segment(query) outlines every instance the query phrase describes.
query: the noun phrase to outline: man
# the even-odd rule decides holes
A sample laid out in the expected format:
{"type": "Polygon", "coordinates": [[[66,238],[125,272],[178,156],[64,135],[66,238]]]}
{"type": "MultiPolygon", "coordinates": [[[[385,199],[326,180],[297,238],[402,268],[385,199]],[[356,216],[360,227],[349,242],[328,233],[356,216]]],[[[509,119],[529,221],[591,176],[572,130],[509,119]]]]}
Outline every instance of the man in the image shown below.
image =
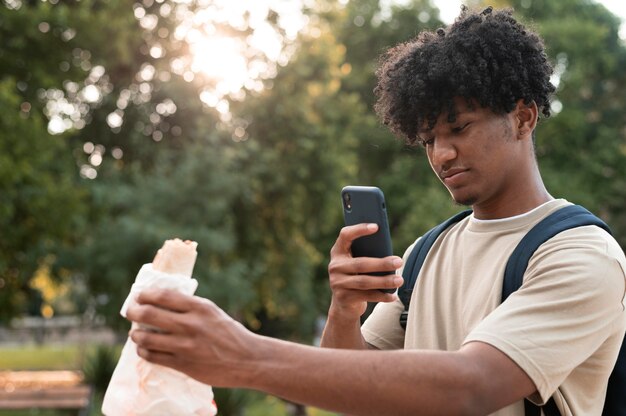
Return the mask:
{"type": "Polygon", "coordinates": [[[417,39],[389,50],[380,68],[376,110],[393,132],[423,145],[431,165],[456,202],[472,206],[474,214],[450,228],[431,250],[414,291],[405,334],[397,321],[403,307],[395,294],[382,293],[378,288],[397,288],[403,283],[400,275],[372,276],[367,273],[403,266],[401,258],[351,258],[350,249],[353,239],[376,232],[376,225],[364,224],[343,228],[331,251],[330,280],[333,295],[322,343],[322,350],[251,334],[209,301],[161,291],[144,292],[138,299],[140,305],[127,311],[131,320],[163,328],[164,334],[134,330],[131,335],[142,358],[174,368],[211,385],[254,388],[298,402],[351,414],[370,415],[524,415],[522,399],[529,398],[540,405],[553,396],[561,414],[600,415],[606,384],[626,329],[624,306],[626,258],[616,242],[604,230],[591,226],[565,231],[544,244],[531,259],[522,287],[499,306],[503,267],[516,244],[535,223],[569,202],[553,199],[544,187],[534,155],[533,138],[539,112],[549,116],[549,95],[555,90],[549,81],[551,71],[540,39],[515,21],[508,11],[493,12],[490,7],[478,15],[465,10],[450,28],[421,34],[417,39]],[[361,329],[359,321],[369,300],[380,303],[361,329]]]}

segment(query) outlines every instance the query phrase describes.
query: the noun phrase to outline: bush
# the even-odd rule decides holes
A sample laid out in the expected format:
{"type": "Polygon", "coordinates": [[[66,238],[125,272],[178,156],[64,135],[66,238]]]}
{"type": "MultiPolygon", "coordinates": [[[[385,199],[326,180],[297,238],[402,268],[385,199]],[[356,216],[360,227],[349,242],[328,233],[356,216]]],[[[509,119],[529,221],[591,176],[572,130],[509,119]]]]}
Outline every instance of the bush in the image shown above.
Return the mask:
{"type": "Polygon", "coordinates": [[[84,361],[82,370],[85,378],[85,382],[93,386],[96,391],[100,393],[105,391],[109,383],[119,358],[120,352],[118,348],[113,346],[99,345],[89,352],[84,361]]]}

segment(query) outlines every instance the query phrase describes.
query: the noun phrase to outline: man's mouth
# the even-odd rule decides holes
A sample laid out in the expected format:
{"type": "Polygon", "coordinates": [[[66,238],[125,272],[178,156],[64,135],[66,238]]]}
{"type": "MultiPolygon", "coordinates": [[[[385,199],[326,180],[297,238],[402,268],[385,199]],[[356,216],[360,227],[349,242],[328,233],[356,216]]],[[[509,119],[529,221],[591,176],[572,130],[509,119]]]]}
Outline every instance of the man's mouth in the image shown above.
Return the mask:
{"type": "Polygon", "coordinates": [[[467,176],[468,169],[462,168],[455,168],[449,169],[441,172],[439,176],[444,183],[448,186],[454,186],[459,185],[461,181],[463,181],[464,177],[467,176]]]}

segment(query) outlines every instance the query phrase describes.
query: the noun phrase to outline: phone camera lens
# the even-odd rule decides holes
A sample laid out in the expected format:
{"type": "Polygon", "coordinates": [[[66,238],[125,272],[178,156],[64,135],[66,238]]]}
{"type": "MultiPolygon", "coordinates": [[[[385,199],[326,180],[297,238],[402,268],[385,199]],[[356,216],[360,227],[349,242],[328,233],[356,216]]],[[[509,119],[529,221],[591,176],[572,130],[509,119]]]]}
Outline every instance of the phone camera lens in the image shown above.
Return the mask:
{"type": "Polygon", "coordinates": [[[351,197],[349,193],[344,193],[343,197],[346,208],[349,210],[351,209],[351,197]]]}

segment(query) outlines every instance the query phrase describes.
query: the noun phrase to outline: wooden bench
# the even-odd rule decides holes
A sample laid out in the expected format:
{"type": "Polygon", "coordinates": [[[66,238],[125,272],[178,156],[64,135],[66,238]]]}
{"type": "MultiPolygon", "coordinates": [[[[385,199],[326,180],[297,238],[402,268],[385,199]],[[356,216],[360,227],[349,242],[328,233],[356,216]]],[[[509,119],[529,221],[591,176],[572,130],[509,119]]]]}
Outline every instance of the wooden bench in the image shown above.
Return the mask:
{"type": "Polygon", "coordinates": [[[83,379],[80,373],[72,371],[0,371],[0,409],[53,409],[76,410],[79,416],[87,415],[90,410],[93,392],[91,387],[83,383],[83,379]]]}

